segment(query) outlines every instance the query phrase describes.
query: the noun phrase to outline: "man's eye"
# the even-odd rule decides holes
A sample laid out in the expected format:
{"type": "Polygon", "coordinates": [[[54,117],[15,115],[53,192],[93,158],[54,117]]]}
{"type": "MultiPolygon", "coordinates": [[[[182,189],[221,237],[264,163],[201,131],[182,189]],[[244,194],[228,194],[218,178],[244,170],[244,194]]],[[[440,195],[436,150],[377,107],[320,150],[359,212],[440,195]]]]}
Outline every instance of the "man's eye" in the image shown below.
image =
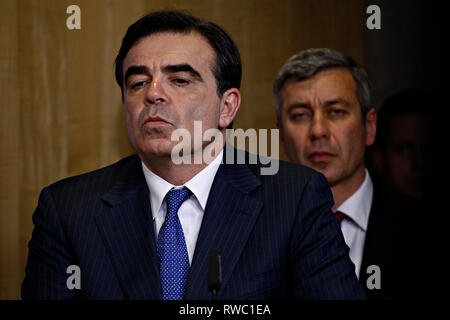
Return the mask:
{"type": "Polygon", "coordinates": [[[130,87],[135,90],[138,89],[142,88],[144,85],[145,87],[146,81],[139,81],[135,83],[130,87]]]}
{"type": "Polygon", "coordinates": [[[308,114],[306,113],[294,113],[296,114],[292,114],[291,117],[292,120],[303,120],[308,118],[308,114]]]}
{"type": "Polygon", "coordinates": [[[343,115],[345,111],[341,109],[334,109],[332,110],[331,111],[331,115],[336,116],[343,115]]]}
{"type": "Polygon", "coordinates": [[[184,86],[190,83],[189,82],[189,81],[185,79],[181,78],[175,78],[172,80],[176,85],[180,86],[184,86]]]}

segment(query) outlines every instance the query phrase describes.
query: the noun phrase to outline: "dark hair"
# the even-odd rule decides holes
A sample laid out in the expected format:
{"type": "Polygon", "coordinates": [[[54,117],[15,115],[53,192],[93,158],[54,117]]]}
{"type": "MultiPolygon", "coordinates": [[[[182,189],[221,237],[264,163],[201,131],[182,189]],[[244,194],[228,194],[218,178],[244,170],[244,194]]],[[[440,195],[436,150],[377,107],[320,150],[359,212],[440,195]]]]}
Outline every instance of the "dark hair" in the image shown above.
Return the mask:
{"type": "Polygon", "coordinates": [[[220,98],[227,89],[234,88],[240,89],[242,73],[242,68],[240,56],[237,46],[228,34],[223,29],[213,22],[202,21],[186,13],[178,11],[158,11],[146,15],[131,25],[128,29],[124,37],[118,54],[115,60],[115,76],[117,82],[121,88],[123,98],[123,62],[128,52],[135,43],[141,38],[157,33],[165,32],[176,33],[189,33],[193,31],[198,33],[206,39],[215,52],[215,63],[212,68],[212,72],[216,80],[217,88],[217,93],[220,98]]]}
{"type": "Polygon", "coordinates": [[[355,62],[351,57],[340,52],[324,48],[317,49],[308,49],[297,54],[288,59],[278,74],[275,80],[273,89],[274,93],[276,115],[278,120],[281,120],[281,104],[282,106],[281,92],[287,80],[292,79],[301,81],[312,77],[321,71],[329,69],[341,68],[345,68],[349,70],[357,86],[356,96],[359,103],[364,122],[364,117],[371,107],[370,88],[367,75],[364,69],[355,62]]]}

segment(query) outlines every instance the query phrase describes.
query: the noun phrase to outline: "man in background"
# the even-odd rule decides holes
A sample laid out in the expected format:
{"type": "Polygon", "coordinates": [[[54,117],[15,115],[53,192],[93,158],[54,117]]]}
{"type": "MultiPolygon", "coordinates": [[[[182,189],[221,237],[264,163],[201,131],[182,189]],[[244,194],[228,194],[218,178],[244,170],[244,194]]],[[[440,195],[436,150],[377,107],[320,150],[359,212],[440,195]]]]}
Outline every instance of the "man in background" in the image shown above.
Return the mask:
{"type": "MultiPolygon", "coordinates": [[[[396,243],[398,250],[393,256],[399,261],[396,265],[403,268],[409,274],[408,283],[402,284],[413,292],[426,281],[428,286],[434,285],[436,276],[441,274],[436,267],[436,260],[439,242],[433,236],[438,233],[435,227],[443,211],[439,204],[443,202],[439,194],[439,180],[442,180],[442,167],[436,165],[439,163],[435,153],[443,151],[435,141],[440,137],[432,137],[432,114],[427,106],[440,106],[434,102],[433,97],[423,89],[415,88],[397,92],[385,100],[378,113],[377,136],[374,144],[369,151],[368,162],[373,169],[375,183],[383,193],[383,203],[390,213],[390,234],[392,241],[396,243]],[[420,284],[412,287],[411,283],[420,284]]],[[[427,296],[432,295],[432,290],[427,290],[427,296]]],[[[397,282],[407,282],[399,278],[397,282]]]]}
{"type": "Polygon", "coordinates": [[[425,194],[426,179],[429,175],[429,154],[428,146],[430,127],[430,113],[426,107],[431,101],[424,91],[417,89],[409,89],[394,94],[385,101],[378,112],[378,129],[376,140],[371,152],[372,163],[384,186],[390,189],[390,193],[394,193],[402,197],[419,200],[424,198],[425,194]]]}
{"type": "Polygon", "coordinates": [[[398,246],[393,228],[391,210],[383,202],[383,190],[376,189],[365,164],[366,148],[374,143],[377,129],[377,114],[371,103],[367,73],[349,56],[339,52],[327,49],[311,49],[296,54],[286,62],[277,76],[274,85],[276,123],[280,131],[281,144],[290,161],[312,167],[325,175],[331,188],[335,202],[332,209],[341,225],[341,229],[346,242],[350,249],[349,254],[361,283],[367,290],[368,297],[386,299],[398,296],[415,294],[412,289],[416,284],[403,269],[408,269],[396,258],[398,246]]]}

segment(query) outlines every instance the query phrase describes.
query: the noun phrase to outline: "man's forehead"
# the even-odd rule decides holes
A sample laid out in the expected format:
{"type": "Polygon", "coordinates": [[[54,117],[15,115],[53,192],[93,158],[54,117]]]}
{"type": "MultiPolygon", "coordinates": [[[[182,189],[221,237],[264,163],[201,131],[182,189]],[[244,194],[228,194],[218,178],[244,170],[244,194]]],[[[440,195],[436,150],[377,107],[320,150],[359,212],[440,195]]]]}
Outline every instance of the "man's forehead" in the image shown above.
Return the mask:
{"type": "Polygon", "coordinates": [[[123,73],[131,65],[143,65],[147,63],[155,63],[162,67],[169,64],[191,64],[199,68],[213,62],[215,54],[213,50],[205,38],[196,32],[183,33],[165,32],[159,32],[148,36],[140,38],[129,50],[124,60],[123,69],[123,73]]]}
{"type": "Polygon", "coordinates": [[[338,68],[334,69],[329,69],[320,71],[310,78],[299,80],[292,78],[288,79],[283,87],[282,94],[284,99],[295,98],[293,99],[307,100],[313,95],[317,95],[324,100],[331,99],[335,99],[337,95],[343,95],[349,97],[354,97],[356,100],[356,84],[350,72],[344,68],[338,68]]]}

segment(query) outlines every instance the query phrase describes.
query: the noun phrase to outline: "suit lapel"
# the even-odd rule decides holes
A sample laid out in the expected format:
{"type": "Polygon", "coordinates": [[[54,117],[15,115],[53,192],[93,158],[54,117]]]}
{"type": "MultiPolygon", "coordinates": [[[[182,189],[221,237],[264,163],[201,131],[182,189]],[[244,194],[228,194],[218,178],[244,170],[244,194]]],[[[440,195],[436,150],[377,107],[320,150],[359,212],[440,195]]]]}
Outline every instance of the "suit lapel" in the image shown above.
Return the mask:
{"type": "Polygon", "coordinates": [[[108,251],[126,298],[131,299],[161,299],[160,279],[157,261],[154,230],[151,212],[149,193],[142,170],[139,158],[137,158],[131,166],[124,171],[124,179],[120,181],[108,192],[101,197],[106,203],[105,209],[96,218],[96,222],[108,251]]]}
{"type": "MultiPolygon", "coordinates": [[[[132,165],[123,170],[123,178],[112,188],[102,196],[105,206],[95,219],[122,288],[127,299],[162,299],[155,236],[151,212],[149,192],[142,170],[139,158],[137,156],[132,165]]],[[[185,299],[210,299],[212,296],[207,287],[207,278],[209,253],[212,248],[218,249],[221,255],[222,265],[222,287],[219,296],[232,274],[263,205],[260,189],[256,188],[262,184],[246,164],[222,164],[219,168],[213,183],[207,203],[192,262],[185,299]]]]}
{"type": "Polygon", "coordinates": [[[389,261],[394,254],[393,248],[394,244],[392,239],[393,223],[389,209],[386,204],[386,200],[388,196],[383,190],[374,184],[374,192],[371,210],[366,235],[360,271],[359,281],[364,288],[367,288],[367,280],[372,273],[367,273],[368,266],[373,265],[380,267],[381,275],[382,290],[366,290],[368,299],[377,298],[375,299],[385,298],[389,298],[386,288],[386,282],[390,267],[389,261]]]}
{"type": "Polygon", "coordinates": [[[222,164],[219,168],[213,183],[205,210],[201,228],[199,234],[191,267],[185,299],[211,299],[212,296],[207,287],[207,280],[209,253],[212,248],[218,249],[221,255],[222,267],[222,286],[221,293],[226,285],[242,252],[257,218],[262,208],[262,204],[260,192],[257,188],[261,183],[246,165],[236,164],[237,165],[222,164]]]}

